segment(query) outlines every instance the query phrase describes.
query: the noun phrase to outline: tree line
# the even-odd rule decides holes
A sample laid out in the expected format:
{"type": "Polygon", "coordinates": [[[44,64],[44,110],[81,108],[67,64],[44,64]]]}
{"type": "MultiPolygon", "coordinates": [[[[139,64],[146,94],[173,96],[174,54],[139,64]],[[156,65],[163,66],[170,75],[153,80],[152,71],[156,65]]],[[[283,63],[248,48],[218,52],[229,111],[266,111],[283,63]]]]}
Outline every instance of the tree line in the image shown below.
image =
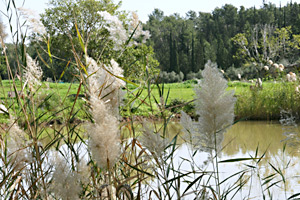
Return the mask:
{"type": "Polygon", "coordinates": [[[299,55],[300,13],[300,4],[289,2],[287,5],[278,7],[274,4],[264,4],[259,8],[254,7],[247,9],[243,6],[237,8],[229,4],[224,5],[222,8],[216,8],[210,13],[199,12],[191,11],[187,12],[185,18],[175,13],[169,16],[165,16],[162,10],[156,9],[149,15],[149,18],[144,27],[150,31],[151,37],[149,44],[154,47],[155,57],[160,63],[159,67],[161,71],[180,73],[181,72],[186,76],[192,72],[196,73],[200,70],[204,68],[205,63],[209,60],[216,62],[219,67],[225,71],[233,68],[237,68],[253,64],[261,67],[271,60],[274,62],[283,62],[287,65],[297,63],[299,55]]]}
{"type": "MultiPolygon", "coordinates": [[[[40,19],[32,18],[30,9],[18,8],[19,15],[27,20],[19,26],[19,30],[12,30],[13,44],[5,44],[9,64],[12,69],[14,74],[22,74],[22,69],[18,69],[16,63],[22,63],[24,68],[26,64],[23,59],[26,52],[37,61],[43,70],[44,77],[49,77],[56,81],[76,81],[78,70],[75,66],[82,60],[86,60],[86,56],[91,57],[103,66],[109,66],[115,62],[123,68],[125,77],[129,79],[137,79],[144,75],[146,70],[150,73],[157,73],[158,69],[158,62],[153,57],[154,52],[151,46],[144,44],[149,36],[148,31],[144,31],[135,13],[130,13],[119,10],[120,4],[116,4],[111,0],[49,0],[48,6],[40,16],[40,19]],[[22,31],[22,41],[17,38],[22,31]],[[25,44],[25,38],[30,41],[25,44]]],[[[89,63],[81,63],[83,71],[88,67],[89,63]]],[[[7,73],[1,73],[1,78],[8,78],[7,73]]],[[[0,51],[3,49],[0,43],[0,51]]]]}
{"type": "MultiPolygon", "coordinates": [[[[46,76],[65,81],[72,81],[73,75],[77,73],[71,66],[77,61],[70,59],[76,50],[79,56],[83,56],[82,46],[81,42],[84,42],[87,54],[96,60],[100,58],[106,64],[110,64],[106,57],[114,57],[123,69],[126,77],[130,79],[140,78],[147,70],[157,74],[157,67],[163,72],[162,76],[167,76],[174,81],[193,78],[193,76],[200,77],[199,71],[203,69],[206,62],[210,60],[217,63],[219,67],[225,71],[231,72],[246,66],[251,66],[256,70],[271,61],[293,66],[297,65],[300,52],[300,4],[290,2],[286,5],[277,7],[273,4],[264,4],[259,8],[254,7],[246,9],[242,5],[239,9],[227,3],[222,8],[216,8],[210,13],[190,11],[183,17],[176,13],[166,17],[162,10],[156,9],[150,14],[147,22],[141,26],[131,21],[135,16],[119,10],[120,5],[108,0],[104,1],[100,0],[49,0],[50,7],[45,10],[41,16],[41,20],[49,38],[45,40],[39,35],[31,35],[31,42],[27,46],[27,51],[33,58],[37,58],[46,76]],[[151,36],[146,43],[142,43],[142,37],[133,39],[133,42],[124,42],[121,50],[116,50],[117,41],[111,41],[108,29],[110,25],[103,25],[104,21],[98,13],[105,11],[118,18],[126,30],[129,37],[132,33],[142,28],[150,31],[151,36]]],[[[14,56],[15,52],[20,51],[22,44],[7,44],[7,54],[12,58],[8,61],[14,70],[18,58],[14,56]]],[[[2,54],[0,55],[0,70],[2,79],[8,77],[2,54]]],[[[0,33],[4,36],[2,23],[0,23],[0,33]]]]}

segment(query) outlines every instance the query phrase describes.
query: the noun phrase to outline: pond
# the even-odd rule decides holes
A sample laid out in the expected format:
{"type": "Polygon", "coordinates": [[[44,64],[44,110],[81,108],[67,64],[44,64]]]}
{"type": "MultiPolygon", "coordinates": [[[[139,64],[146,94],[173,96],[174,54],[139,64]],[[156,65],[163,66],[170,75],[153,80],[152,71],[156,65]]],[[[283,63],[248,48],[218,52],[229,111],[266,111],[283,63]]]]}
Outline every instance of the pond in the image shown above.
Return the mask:
{"type": "MultiPolygon", "coordinates": [[[[263,192],[266,196],[266,199],[270,199],[267,189],[273,183],[280,181],[269,189],[274,199],[286,199],[293,194],[300,192],[300,162],[299,146],[286,146],[284,151],[284,141],[286,138],[283,133],[290,130],[291,127],[283,127],[281,124],[261,121],[243,121],[236,124],[229,130],[225,133],[225,137],[222,145],[223,149],[221,154],[218,159],[221,160],[225,160],[239,158],[247,158],[254,157],[258,148],[258,157],[265,154],[261,161],[256,166],[255,161],[243,161],[227,163],[220,163],[219,166],[220,177],[221,181],[238,172],[244,170],[248,170],[243,179],[250,178],[242,190],[237,193],[234,199],[263,199],[263,192]],[[267,183],[268,178],[265,178],[275,173],[273,180],[267,183]],[[282,178],[278,172],[282,173],[284,176],[285,184],[283,183],[282,178]]],[[[180,161],[180,157],[188,158],[191,154],[189,145],[182,144],[177,153],[178,164],[180,161]]],[[[221,190],[225,190],[238,179],[236,178],[232,178],[222,184],[221,190]]],[[[199,163],[203,162],[208,156],[204,153],[198,153],[194,158],[199,161],[199,163]]],[[[186,163],[181,166],[181,169],[188,170],[190,169],[190,164],[186,163]]],[[[212,165],[205,165],[205,170],[208,171],[213,170],[212,165]]]]}
{"type": "MultiPolygon", "coordinates": [[[[244,176],[243,180],[249,179],[244,187],[232,198],[237,200],[244,199],[263,199],[263,194],[266,195],[266,199],[271,199],[266,189],[271,186],[269,191],[273,199],[286,199],[292,195],[300,192],[300,159],[299,146],[291,146],[287,145],[284,151],[285,138],[283,132],[291,131],[291,127],[283,127],[282,124],[263,121],[242,121],[237,123],[233,126],[225,133],[222,145],[223,149],[217,160],[221,161],[232,159],[254,157],[257,150],[257,157],[264,155],[260,162],[256,165],[255,160],[249,161],[244,161],[225,163],[219,163],[219,173],[221,181],[226,179],[234,174],[243,170],[247,170],[244,176]],[[284,175],[285,184],[283,183],[282,178],[278,172],[284,175]],[[273,174],[272,181],[268,182],[268,177],[273,174]],[[271,184],[276,183],[276,185],[271,184]]],[[[180,144],[174,158],[175,168],[183,172],[192,171],[190,160],[194,150],[187,144],[183,142],[182,137],[180,124],[175,122],[170,122],[168,128],[168,132],[172,138],[179,133],[178,142],[180,144]],[[182,158],[189,160],[184,162],[182,158]]],[[[211,162],[207,161],[208,153],[199,152],[194,157],[194,165],[205,172],[214,171],[211,162]]],[[[222,184],[221,190],[226,190],[237,181],[237,175],[222,184]]],[[[182,181],[181,195],[188,185],[182,181]]],[[[215,186],[215,181],[210,181],[208,185],[215,186]]],[[[157,186],[154,180],[151,184],[153,187],[157,186]]],[[[191,195],[184,199],[194,199],[191,195]]],[[[230,196],[225,199],[232,199],[230,196]]],[[[193,181],[192,177],[189,181],[193,181]]]]}

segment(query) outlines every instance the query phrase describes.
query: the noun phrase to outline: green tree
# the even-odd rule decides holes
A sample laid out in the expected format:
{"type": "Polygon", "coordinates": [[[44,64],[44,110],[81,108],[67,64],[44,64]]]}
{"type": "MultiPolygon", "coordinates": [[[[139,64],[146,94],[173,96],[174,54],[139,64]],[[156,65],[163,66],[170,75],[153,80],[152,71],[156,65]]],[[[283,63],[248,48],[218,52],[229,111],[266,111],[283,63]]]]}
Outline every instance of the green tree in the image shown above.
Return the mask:
{"type": "MultiPolygon", "coordinates": [[[[136,78],[137,73],[131,76],[128,72],[133,70],[127,68],[135,68],[133,71],[143,70],[141,63],[146,64],[151,70],[157,68],[157,62],[151,61],[149,63],[137,62],[139,58],[149,52],[148,60],[153,60],[151,52],[151,49],[140,46],[144,37],[146,39],[146,33],[141,27],[135,14],[130,17],[126,12],[118,11],[119,5],[114,4],[112,0],[50,0],[50,7],[46,9],[44,14],[41,15],[41,19],[45,27],[47,32],[50,36],[49,44],[51,53],[58,56],[60,59],[53,59],[52,65],[55,70],[52,73],[57,79],[66,69],[68,73],[65,72],[64,79],[69,80],[75,72],[72,68],[72,64],[76,61],[69,58],[73,58],[74,49],[80,58],[86,53],[89,56],[106,64],[110,63],[110,59],[114,58],[125,71],[127,78],[136,78]],[[136,56],[133,64],[128,64],[128,60],[133,60],[132,56],[136,56]],[[118,28],[112,33],[112,25],[118,28]],[[130,35],[135,33],[131,39],[129,43],[130,35]],[[69,60],[71,64],[68,66],[69,60]],[[81,36],[82,41],[79,40],[81,36]],[[83,42],[84,47],[81,46],[83,42]],[[134,53],[129,51],[135,51],[134,53]]],[[[46,54],[44,55],[45,60],[49,63],[49,59],[45,58],[46,54]]],[[[44,50],[48,47],[44,45],[44,50]]]]}
{"type": "Polygon", "coordinates": [[[5,61],[4,52],[4,48],[2,46],[2,42],[4,42],[6,37],[7,37],[7,35],[5,31],[5,26],[2,21],[1,16],[0,14],[0,74],[2,79],[7,77],[7,73],[5,61]]]}
{"type": "Polygon", "coordinates": [[[159,66],[159,62],[155,59],[154,58],[154,51],[152,47],[144,44],[142,44],[139,48],[135,48],[134,46],[127,48],[125,53],[120,56],[118,60],[119,63],[122,63],[124,70],[124,76],[127,77],[143,77],[147,69],[149,73],[154,76],[158,74],[160,70],[156,67],[159,66]],[[151,69],[150,71],[148,70],[151,69]]]}
{"type": "Polygon", "coordinates": [[[179,33],[178,33],[177,29],[179,29],[180,25],[179,21],[182,20],[178,15],[174,15],[166,17],[164,16],[162,11],[155,9],[149,16],[149,20],[145,26],[146,29],[150,30],[151,35],[151,39],[150,43],[153,46],[155,54],[155,58],[159,61],[160,65],[159,67],[161,71],[165,71],[169,72],[174,71],[178,71],[177,58],[178,51],[177,50],[178,46],[177,41],[178,43],[178,37],[179,33]]]}
{"type": "Polygon", "coordinates": [[[298,57],[299,51],[297,47],[299,43],[298,41],[299,35],[292,35],[292,31],[290,26],[285,28],[275,28],[269,25],[262,26],[256,26],[252,31],[250,35],[244,33],[240,33],[231,39],[238,48],[237,53],[234,57],[237,59],[242,59],[246,63],[253,63],[257,66],[259,70],[270,60],[277,62],[284,59],[292,63],[296,61],[298,57]]]}
{"type": "Polygon", "coordinates": [[[0,57],[0,71],[1,79],[5,79],[7,76],[7,72],[6,68],[7,69],[6,65],[5,61],[6,63],[4,55],[1,53],[3,50],[3,48],[0,48],[0,54],[1,52],[0,57]]]}
{"type": "Polygon", "coordinates": [[[200,69],[204,69],[204,63],[211,59],[224,69],[227,69],[232,66],[239,67],[246,63],[253,62],[259,65],[266,63],[268,59],[278,62],[283,58],[291,63],[296,62],[300,52],[299,50],[300,18],[300,4],[294,3],[288,3],[286,6],[277,8],[274,4],[264,4],[259,8],[254,7],[247,9],[241,5],[240,10],[229,4],[224,5],[223,7],[214,9],[212,13],[208,13],[188,11],[185,18],[182,18],[177,14],[169,16],[164,16],[163,12],[156,9],[150,16],[146,26],[150,31],[152,36],[149,42],[154,48],[155,56],[160,63],[160,69],[169,72],[176,71],[174,72],[182,71],[185,75],[190,72],[196,72],[200,69]],[[247,42],[247,48],[244,47],[247,42]]]}

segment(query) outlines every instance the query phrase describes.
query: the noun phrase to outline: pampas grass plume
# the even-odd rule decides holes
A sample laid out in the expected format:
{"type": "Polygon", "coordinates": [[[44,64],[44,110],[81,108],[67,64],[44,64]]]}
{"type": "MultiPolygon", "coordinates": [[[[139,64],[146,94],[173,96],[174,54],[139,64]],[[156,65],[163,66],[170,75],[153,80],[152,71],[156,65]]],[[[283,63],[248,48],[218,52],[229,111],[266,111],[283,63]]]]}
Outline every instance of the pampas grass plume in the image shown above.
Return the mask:
{"type": "Polygon", "coordinates": [[[197,122],[192,125],[191,119],[185,114],[181,115],[183,116],[181,122],[186,132],[194,133],[193,137],[197,142],[197,146],[202,150],[210,152],[211,150],[215,148],[215,142],[219,147],[223,139],[223,135],[227,128],[233,123],[234,117],[234,105],[236,100],[232,91],[226,91],[227,87],[227,81],[223,77],[222,73],[218,70],[216,65],[209,61],[205,66],[205,68],[202,72],[203,79],[201,81],[198,87],[195,88],[196,98],[195,105],[196,113],[200,116],[197,122]],[[190,127],[188,127],[184,124],[189,124],[190,127]]]}

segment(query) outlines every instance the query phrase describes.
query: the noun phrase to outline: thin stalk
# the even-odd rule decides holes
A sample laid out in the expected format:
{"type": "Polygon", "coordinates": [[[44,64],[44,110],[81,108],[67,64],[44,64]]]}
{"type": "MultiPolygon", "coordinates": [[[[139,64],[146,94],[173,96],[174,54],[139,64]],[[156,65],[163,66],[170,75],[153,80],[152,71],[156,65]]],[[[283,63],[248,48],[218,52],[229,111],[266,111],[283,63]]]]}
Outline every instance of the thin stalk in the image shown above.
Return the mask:
{"type": "MultiPolygon", "coordinates": [[[[11,68],[9,64],[8,57],[6,53],[6,51],[4,51],[5,59],[8,71],[8,77],[11,77],[13,82],[13,86],[15,89],[17,91],[17,88],[14,77],[13,76],[13,72],[12,74],[11,68]]],[[[28,120],[28,115],[25,109],[23,104],[21,103],[21,99],[19,93],[18,95],[18,91],[16,94],[16,98],[17,96],[19,103],[20,101],[20,105],[25,117],[25,119],[29,128],[31,135],[32,133],[32,129],[30,125],[29,118],[28,120]]],[[[3,47],[5,46],[2,37],[0,37],[0,41],[3,47]]],[[[18,59],[17,60],[18,62],[18,59]]]]}
{"type": "Polygon", "coordinates": [[[109,195],[109,199],[113,199],[113,195],[112,197],[113,191],[111,177],[111,172],[108,168],[108,173],[109,187],[109,192],[110,190],[109,195]]]}
{"type": "Polygon", "coordinates": [[[263,199],[265,199],[265,196],[262,183],[261,178],[261,176],[259,170],[259,166],[257,162],[256,163],[256,172],[258,177],[261,190],[262,191],[263,199]]]}
{"type": "MultiPolygon", "coordinates": [[[[166,174],[165,166],[164,162],[163,165],[160,165],[159,160],[158,162],[159,168],[160,168],[163,174],[163,178],[165,182],[166,180],[167,182],[168,178],[166,174]]],[[[168,184],[163,184],[163,186],[166,192],[169,199],[171,200],[172,198],[170,192],[170,187],[168,187],[168,184]]],[[[161,159],[163,160],[162,157],[161,159]]],[[[158,160],[158,158],[156,159],[158,160]]]]}
{"type": "Polygon", "coordinates": [[[219,171],[218,162],[218,157],[217,142],[217,133],[215,125],[216,124],[215,121],[216,117],[214,117],[214,146],[215,154],[216,170],[216,178],[217,186],[216,184],[217,189],[216,187],[218,194],[218,198],[221,199],[220,196],[221,198],[220,185],[219,171]]]}
{"type": "Polygon", "coordinates": [[[33,128],[34,132],[31,134],[33,135],[34,147],[36,153],[37,161],[38,168],[41,174],[42,183],[45,194],[45,199],[47,200],[47,189],[46,187],[44,174],[42,166],[42,162],[39,150],[38,143],[38,129],[35,118],[36,119],[35,115],[38,111],[35,107],[35,102],[32,94],[30,94],[30,98],[32,103],[32,108],[33,112],[32,119],[34,127],[33,128]]]}

